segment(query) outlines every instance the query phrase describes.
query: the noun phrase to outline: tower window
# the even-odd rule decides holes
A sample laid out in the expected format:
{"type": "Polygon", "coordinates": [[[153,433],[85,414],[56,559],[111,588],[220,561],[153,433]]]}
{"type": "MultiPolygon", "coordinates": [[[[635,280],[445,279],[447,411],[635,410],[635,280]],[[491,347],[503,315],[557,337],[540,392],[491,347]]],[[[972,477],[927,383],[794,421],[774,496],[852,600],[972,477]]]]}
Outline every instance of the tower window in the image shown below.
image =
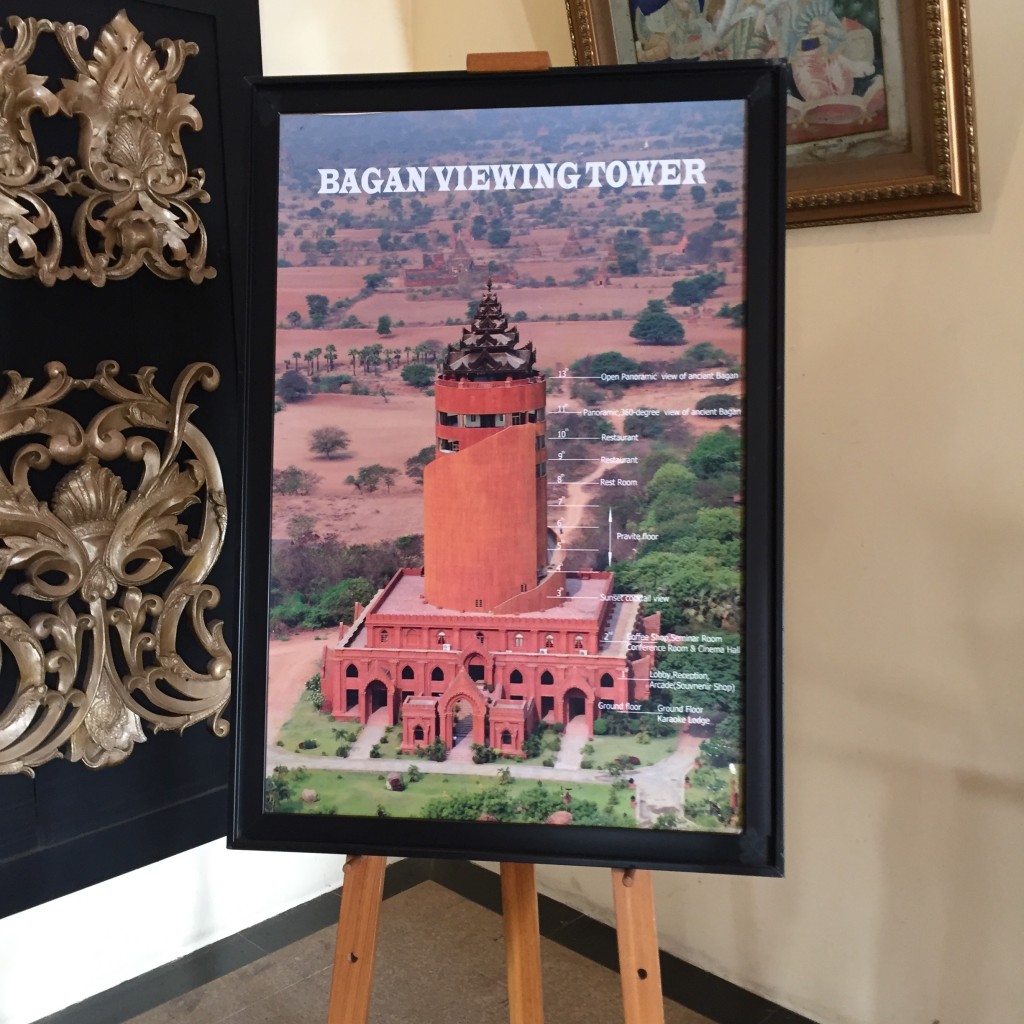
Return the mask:
{"type": "Polygon", "coordinates": [[[603,673],[600,679],[600,686],[603,688],[610,688],[614,686],[614,681],[612,677],[609,673],[603,673]]]}
{"type": "Polygon", "coordinates": [[[515,685],[521,684],[523,681],[522,673],[517,669],[513,669],[509,677],[510,684],[515,685]]]}
{"type": "Polygon", "coordinates": [[[431,680],[436,682],[439,681],[444,681],[444,670],[440,667],[435,667],[431,673],[431,680]]]}
{"type": "Polygon", "coordinates": [[[401,673],[401,679],[415,679],[415,674],[412,666],[407,665],[402,668],[401,673]]]}
{"type": "Polygon", "coordinates": [[[554,635],[549,633],[545,636],[544,643],[545,648],[549,649],[554,647],[554,635]]]}
{"type": "Polygon", "coordinates": [[[465,414],[463,417],[463,425],[468,428],[481,427],[481,416],[478,414],[465,414]]]}
{"type": "Polygon", "coordinates": [[[575,649],[583,649],[584,645],[583,636],[577,633],[574,640],[574,645],[575,649]]]}
{"type": "Polygon", "coordinates": [[[444,426],[458,426],[458,416],[454,414],[450,414],[439,410],[438,415],[438,424],[444,426]]]}
{"type": "Polygon", "coordinates": [[[520,648],[523,646],[524,640],[524,636],[521,632],[515,634],[514,639],[514,643],[515,647],[520,648]]]}
{"type": "Polygon", "coordinates": [[[544,671],[541,676],[541,684],[546,686],[553,685],[553,675],[548,671],[544,671]]]}
{"type": "Polygon", "coordinates": [[[386,629],[382,629],[380,632],[380,643],[387,643],[389,639],[389,631],[386,629]]]}
{"type": "Polygon", "coordinates": [[[523,412],[515,412],[511,414],[511,425],[523,425],[526,421],[526,414],[523,412]]]}
{"type": "Polygon", "coordinates": [[[482,608],[483,606],[483,600],[481,599],[475,599],[474,603],[476,608],[482,608]]]}
{"type": "Polygon", "coordinates": [[[424,737],[424,731],[422,725],[416,725],[413,731],[413,737],[414,741],[423,741],[424,737]]]}
{"type": "Polygon", "coordinates": [[[501,732],[500,741],[502,745],[508,745],[512,743],[512,739],[510,731],[506,729],[501,732]]]}
{"type": "Polygon", "coordinates": [[[475,638],[478,643],[483,644],[485,637],[483,631],[479,631],[475,633],[475,638]]]}
{"type": "Polygon", "coordinates": [[[537,464],[536,469],[536,477],[546,477],[546,462],[542,462],[537,464]]]}
{"type": "Polygon", "coordinates": [[[439,438],[439,450],[443,452],[459,452],[459,441],[445,438],[439,438]]]}
{"type": "Polygon", "coordinates": [[[347,678],[358,678],[358,674],[359,675],[357,666],[354,664],[349,664],[346,669],[345,674],[347,678]]]}
{"type": "Polygon", "coordinates": [[[535,442],[537,450],[541,450],[546,448],[546,435],[538,435],[535,442]]]}
{"type": "Polygon", "coordinates": [[[438,645],[442,645],[446,643],[446,635],[444,631],[439,631],[436,636],[436,642],[438,645]]]}

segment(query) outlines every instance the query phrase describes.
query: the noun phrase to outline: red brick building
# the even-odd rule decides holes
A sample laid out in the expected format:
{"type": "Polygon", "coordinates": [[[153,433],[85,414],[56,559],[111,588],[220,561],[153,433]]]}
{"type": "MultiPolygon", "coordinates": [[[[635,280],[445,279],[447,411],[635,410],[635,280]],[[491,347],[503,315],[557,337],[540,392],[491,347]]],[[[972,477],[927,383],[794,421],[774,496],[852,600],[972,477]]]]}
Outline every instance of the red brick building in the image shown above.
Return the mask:
{"type": "Polygon", "coordinates": [[[463,735],[508,754],[521,754],[523,742],[541,719],[565,723],[584,715],[589,733],[602,707],[621,709],[649,694],[650,656],[631,657],[631,634],[658,632],[658,615],[639,618],[637,603],[613,600],[613,577],[607,572],[564,572],[553,567],[557,541],[548,524],[545,379],[536,369],[533,343],[522,343],[489,285],[471,326],[449,348],[435,388],[437,457],[424,471],[424,570],[400,570],[364,609],[357,605],[354,624],[342,625],[337,642],[325,649],[320,677],[335,718],[365,721],[384,707],[391,723],[403,722],[403,752],[441,740],[448,749],[463,735]]]}

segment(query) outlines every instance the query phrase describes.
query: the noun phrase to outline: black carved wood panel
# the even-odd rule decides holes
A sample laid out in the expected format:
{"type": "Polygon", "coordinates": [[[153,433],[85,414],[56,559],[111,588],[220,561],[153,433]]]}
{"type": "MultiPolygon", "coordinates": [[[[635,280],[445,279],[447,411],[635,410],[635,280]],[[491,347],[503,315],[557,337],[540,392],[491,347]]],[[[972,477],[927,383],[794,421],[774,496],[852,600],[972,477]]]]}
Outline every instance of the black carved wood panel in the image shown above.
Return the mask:
{"type": "MultiPolygon", "coordinates": [[[[246,130],[249,97],[244,77],[260,74],[258,0],[219,4],[212,0],[100,3],[90,0],[29,0],[4,14],[80,23],[91,32],[80,48],[87,57],[100,30],[122,7],[152,47],[163,37],[197,42],[200,53],[188,59],[176,86],[191,96],[204,121],[202,131],[181,133],[189,167],[203,167],[211,202],[195,207],[208,228],[208,261],[218,276],[199,285],[159,279],[147,269],[99,288],[82,280],[60,281],[48,288],[33,280],[0,279],[0,368],[40,379],[46,362],[60,360],[77,377],[91,377],[101,359],[119,362],[123,380],[146,364],[158,367],[157,385],[165,396],[187,363],[211,361],[223,375],[218,390],[192,395],[199,408],[193,419],[215,445],[225,477],[229,512],[227,542],[209,581],[221,590],[221,602],[210,618],[223,619],[229,647],[237,650],[237,514],[241,501],[237,455],[239,375],[246,251],[246,130]]],[[[149,735],[123,765],[98,771],[58,760],[40,767],[35,778],[0,775],[0,916],[15,912],[225,835],[232,740],[215,738],[203,723],[178,734],[149,735]]],[[[75,155],[78,147],[78,121],[61,116],[32,118],[41,155],[75,155]]],[[[55,38],[44,35],[28,65],[31,73],[45,75],[53,92],[73,73],[55,38]]],[[[58,197],[49,200],[65,229],[65,263],[72,265],[78,256],[69,232],[76,198],[58,197]]],[[[0,707],[11,687],[9,658],[0,677],[0,707]]],[[[0,601],[13,602],[9,580],[0,581],[0,601]]],[[[3,40],[10,45],[14,35],[4,27],[3,40]]]]}

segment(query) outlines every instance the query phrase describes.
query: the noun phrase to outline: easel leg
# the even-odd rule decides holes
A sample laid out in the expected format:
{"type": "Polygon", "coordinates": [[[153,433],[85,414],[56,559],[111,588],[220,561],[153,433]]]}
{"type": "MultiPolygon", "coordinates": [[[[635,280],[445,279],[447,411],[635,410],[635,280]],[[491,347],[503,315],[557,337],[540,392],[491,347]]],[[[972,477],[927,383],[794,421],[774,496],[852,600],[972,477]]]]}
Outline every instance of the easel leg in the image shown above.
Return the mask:
{"type": "Polygon", "coordinates": [[[502,863],[500,867],[504,929],[506,948],[510,1024],[543,1024],[542,978],[540,956],[539,916],[535,884],[535,868],[533,864],[517,863],[502,863]]]}
{"type": "Polygon", "coordinates": [[[647,871],[612,869],[613,890],[616,919],[621,983],[623,998],[625,1024],[664,1024],[664,1013],[659,956],[654,910],[652,873],[647,871]]]}
{"type": "Polygon", "coordinates": [[[327,1024],[368,1024],[375,957],[378,938],[386,858],[374,856],[356,856],[348,859],[344,869],[345,880],[343,886],[327,1020],[327,1024]]]}

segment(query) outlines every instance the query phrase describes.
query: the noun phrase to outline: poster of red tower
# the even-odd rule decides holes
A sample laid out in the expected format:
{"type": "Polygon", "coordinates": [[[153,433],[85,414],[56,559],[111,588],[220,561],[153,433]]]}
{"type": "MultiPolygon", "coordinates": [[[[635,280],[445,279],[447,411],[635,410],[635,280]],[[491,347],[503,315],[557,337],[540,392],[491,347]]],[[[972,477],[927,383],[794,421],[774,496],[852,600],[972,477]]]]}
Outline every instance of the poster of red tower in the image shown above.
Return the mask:
{"type": "Polygon", "coordinates": [[[731,98],[690,101],[281,114],[278,164],[274,376],[263,811],[270,816],[613,830],[743,837],[747,822],[745,587],[749,251],[748,102],[731,98]]]}

